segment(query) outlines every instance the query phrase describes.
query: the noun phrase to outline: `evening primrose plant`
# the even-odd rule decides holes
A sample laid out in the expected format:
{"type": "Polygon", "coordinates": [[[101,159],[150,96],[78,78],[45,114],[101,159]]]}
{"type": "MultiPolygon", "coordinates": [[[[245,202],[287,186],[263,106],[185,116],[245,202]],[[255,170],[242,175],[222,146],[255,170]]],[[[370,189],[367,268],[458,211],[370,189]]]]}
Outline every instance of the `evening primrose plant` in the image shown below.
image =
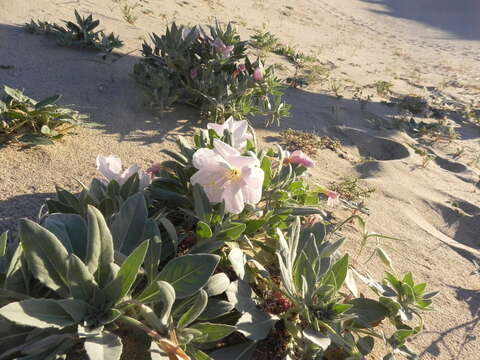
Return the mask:
{"type": "MultiPolygon", "coordinates": [[[[395,273],[391,260],[379,247],[376,251],[388,269],[381,282],[355,269],[356,262],[342,247],[346,240],[337,231],[354,218],[358,220],[364,243],[371,237],[387,237],[366,231],[365,222],[356,214],[331,230],[323,209],[339,203],[338,194],[321,186],[308,185],[306,174],[316,163],[300,150],[289,152],[279,147],[260,149],[253,130],[245,120],[228,119],[222,124],[211,123],[193,137],[192,144],[182,137],[177,140],[179,151],[163,150],[171,159],[142,170],[136,163],[124,168],[119,157],[98,155],[96,163],[101,176],[76,195],[59,188],[55,199],[50,199],[38,223],[22,219],[17,241],[8,243],[6,233],[0,239],[0,359],[61,359],[83,356],[91,360],[119,360],[125,338],[134,336],[146,357],[155,360],[189,360],[258,359],[264,348],[273,341],[279,345],[278,359],[365,359],[379,341],[390,347],[384,359],[416,358],[406,343],[407,339],[423,329],[422,311],[430,310],[435,293],[426,293],[426,283],[415,283],[411,272],[401,276],[395,273]]],[[[222,51],[233,51],[226,46],[222,51]]]]}
{"type": "Polygon", "coordinates": [[[231,23],[224,28],[217,23],[209,28],[209,35],[200,25],[190,29],[173,23],[162,36],[151,34],[152,45],[144,43],[142,49],[143,60],[134,67],[134,78],[144,89],[150,104],[161,110],[171,107],[180,102],[198,108],[202,117],[216,123],[222,123],[232,116],[238,119],[243,119],[259,115],[265,117],[266,125],[279,123],[280,119],[289,114],[289,106],[283,102],[280,81],[275,77],[273,67],[266,67],[262,60],[251,61],[246,54],[247,42],[242,40],[231,23]]]}

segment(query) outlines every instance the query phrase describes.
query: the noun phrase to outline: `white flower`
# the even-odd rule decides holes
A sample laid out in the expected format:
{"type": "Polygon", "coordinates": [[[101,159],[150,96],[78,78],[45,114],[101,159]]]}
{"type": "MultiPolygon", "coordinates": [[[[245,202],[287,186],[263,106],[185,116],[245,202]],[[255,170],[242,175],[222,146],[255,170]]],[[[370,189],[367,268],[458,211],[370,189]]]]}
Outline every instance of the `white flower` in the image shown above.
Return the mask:
{"type": "Polygon", "coordinates": [[[190,178],[192,184],[200,184],[203,188],[210,202],[217,203],[224,201],[226,211],[234,214],[238,214],[242,212],[246,203],[253,205],[257,204],[261,199],[264,176],[264,172],[259,166],[259,159],[248,156],[241,156],[239,151],[215,138],[214,140],[214,150],[204,148],[197,150],[193,156],[193,166],[199,170],[190,178]]]}
{"type": "Polygon", "coordinates": [[[225,130],[229,131],[232,135],[232,146],[238,150],[242,150],[245,146],[248,140],[250,140],[254,137],[248,131],[248,122],[245,120],[239,121],[235,121],[232,116],[223,123],[224,124],[208,123],[207,128],[215,131],[221,138],[224,134],[225,130]]]}
{"type": "Polygon", "coordinates": [[[130,177],[136,173],[138,173],[140,188],[143,189],[149,185],[150,181],[148,174],[141,169],[139,165],[135,164],[131,165],[128,169],[122,171],[122,163],[120,158],[114,155],[104,156],[98,155],[96,159],[96,164],[97,168],[108,181],[115,180],[122,186],[130,177]]]}

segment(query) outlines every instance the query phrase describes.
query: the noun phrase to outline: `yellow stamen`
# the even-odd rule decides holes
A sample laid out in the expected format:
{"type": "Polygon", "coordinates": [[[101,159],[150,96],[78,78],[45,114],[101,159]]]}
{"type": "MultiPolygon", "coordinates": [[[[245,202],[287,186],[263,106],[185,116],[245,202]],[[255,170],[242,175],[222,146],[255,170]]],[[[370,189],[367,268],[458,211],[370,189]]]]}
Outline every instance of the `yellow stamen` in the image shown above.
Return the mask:
{"type": "Polygon", "coordinates": [[[231,169],[226,172],[225,177],[227,180],[234,181],[239,179],[241,175],[241,171],[238,169],[231,169]]]}

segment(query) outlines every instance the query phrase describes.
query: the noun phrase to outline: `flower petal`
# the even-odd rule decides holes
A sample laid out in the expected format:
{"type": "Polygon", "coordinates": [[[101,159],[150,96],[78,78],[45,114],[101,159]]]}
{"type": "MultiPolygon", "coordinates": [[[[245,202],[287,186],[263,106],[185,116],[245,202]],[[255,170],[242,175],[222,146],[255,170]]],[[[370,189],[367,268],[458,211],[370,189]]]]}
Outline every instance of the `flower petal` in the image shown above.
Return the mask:
{"type": "Polygon", "coordinates": [[[239,156],[240,152],[229,145],[217,139],[214,139],[214,146],[215,152],[227,160],[228,157],[233,156],[239,156]]]}
{"type": "Polygon", "coordinates": [[[264,172],[261,168],[253,167],[254,168],[249,168],[242,171],[242,179],[245,185],[242,188],[245,204],[246,203],[253,205],[257,204],[261,199],[262,193],[262,189],[264,178],[264,172]]]}
{"type": "Polygon", "coordinates": [[[194,153],[192,161],[194,167],[198,169],[200,169],[206,166],[214,165],[225,160],[214,151],[210,149],[205,148],[201,148],[194,153]]]}
{"type": "Polygon", "coordinates": [[[132,176],[136,173],[139,173],[139,171],[142,171],[139,165],[137,164],[132,164],[129,168],[124,171],[123,172],[118,178],[117,181],[118,181],[120,185],[122,185],[132,176]]]}
{"type": "Polygon", "coordinates": [[[118,156],[112,155],[106,156],[98,155],[96,159],[96,163],[97,169],[101,172],[103,176],[109,180],[117,179],[120,175],[122,168],[121,160],[118,156]]]}
{"type": "Polygon", "coordinates": [[[224,134],[224,124],[208,123],[207,125],[207,129],[211,129],[215,131],[218,136],[222,137],[224,134]]]}
{"type": "Polygon", "coordinates": [[[227,160],[229,164],[235,168],[241,169],[243,168],[259,166],[260,164],[258,159],[254,157],[250,156],[230,156],[225,160],[227,160]]]}
{"type": "Polygon", "coordinates": [[[243,193],[241,189],[241,182],[233,181],[225,184],[223,193],[221,198],[225,203],[225,210],[230,213],[234,214],[238,214],[242,212],[244,208],[244,200],[243,193]]]}

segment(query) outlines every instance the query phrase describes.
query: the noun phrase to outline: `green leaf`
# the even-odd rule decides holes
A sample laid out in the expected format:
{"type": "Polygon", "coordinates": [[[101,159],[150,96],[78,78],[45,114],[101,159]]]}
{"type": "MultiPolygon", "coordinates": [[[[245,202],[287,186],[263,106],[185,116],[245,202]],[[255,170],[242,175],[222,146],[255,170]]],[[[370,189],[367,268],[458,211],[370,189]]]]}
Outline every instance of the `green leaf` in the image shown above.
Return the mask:
{"type": "Polygon", "coordinates": [[[246,226],[244,223],[236,222],[231,222],[226,224],[225,224],[221,231],[219,232],[218,239],[225,239],[232,240],[232,241],[237,239],[245,232],[246,226]]]}
{"type": "Polygon", "coordinates": [[[233,248],[230,252],[228,256],[228,259],[230,262],[234,271],[239,279],[243,280],[245,275],[245,271],[246,257],[242,250],[238,248],[233,248]]]}
{"type": "Polygon", "coordinates": [[[362,355],[367,355],[373,350],[374,344],[374,338],[370,336],[366,336],[359,339],[357,345],[362,355]]]}
{"type": "Polygon", "coordinates": [[[209,200],[203,189],[200,184],[196,184],[192,186],[192,193],[194,201],[194,209],[195,213],[199,218],[201,220],[205,220],[211,214],[212,210],[209,200]]]}
{"type": "Polygon", "coordinates": [[[208,355],[214,360],[250,360],[254,353],[257,343],[258,342],[246,342],[240,344],[228,347],[223,348],[219,350],[214,351],[208,355]]]}
{"type": "Polygon", "coordinates": [[[214,299],[209,299],[207,306],[198,319],[201,320],[209,320],[214,319],[227,314],[235,308],[229,301],[220,300],[214,299]]]}
{"type": "Polygon", "coordinates": [[[92,360],[119,360],[121,357],[123,346],[120,338],[112,333],[103,330],[100,334],[94,337],[89,337],[85,340],[84,347],[89,359],[92,360]]]}
{"type": "Polygon", "coordinates": [[[76,324],[74,320],[64,309],[60,304],[58,300],[48,299],[30,299],[12,303],[0,308],[0,315],[13,323],[23,326],[28,326],[45,329],[48,328],[62,328],[76,324]]]}
{"type": "Polygon", "coordinates": [[[344,282],[347,275],[348,267],[348,254],[346,254],[338,261],[333,265],[330,271],[334,275],[335,279],[336,285],[337,290],[339,290],[342,286],[344,282]]]}
{"type": "Polygon", "coordinates": [[[235,326],[228,325],[224,324],[204,323],[198,323],[189,327],[198,330],[202,332],[204,336],[200,340],[196,338],[195,342],[205,343],[212,342],[216,342],[222,339],[231,334],[236,330],[235,326]]]}
{"type": "Polygon", "coordinates": [[[67,263],[69,255],[59,240],[49,231],[34,222],[27,219],[21,219],[19,225],[20,230],[19,234],[24,252],[24,256],[29,266],[30,270],[38,280],[46,286],[64,296],[68,296],[67,274],[68,268],[67,263]]]}
{"type": "Polygon", "coordinates": [[[271,176],[272,166],[271,161],[268,156],[264,156],[261,163],[261,168],[264,172],[264,176],[263,187],[265,190],[270,185],[271,181],[271,176]]]}
{"type": "Polygon", "coordinates": [[[202,221],[199,221],[196,226],[196,235],[200,237],[201,238],[207,239],[212,237],[212,231],[209,225],[202,221]]]}
{"type": "Polygon", "coordinates": [[[379,302],[372,299],[364,298],[355,298],[347,303],[354,306],[345,312],[345,314],[352,314],[358,316],[355,320],[356,325],[367,328],[371,327],[381,321],[387,316],[389,315],[389,309],[383,305],[379,302]]]}
{"type": "Polygon", "coordinates": [[[162,246],[162,241],[160,231],[156,222],[152,219],[147,219],[143,233],[142,238],[146,240],[150,240],[149,247],[145,259],[144,266],[147,276],[148,283],[150,283],[154,280],[158,273],[158,268],[160,263],[162,246]]]}
{"type": "Polygon", "coordinates": [[[112,234],[114,241],[114,248],[127,256],[138,244],[141,240],[139,235],[143,233],[148,216],[148,213],[145,198],[143,193],[137,193],[126,200],[122,205],[118,214],[116,214],[114,222],[112,224],[112,234]]]}
{"type": "Polygon", "coordinates": [[[17,140],[22,143],[26,145],[52,145],[55,143],[52,141],[47,137],[43,135],[35,134],[25,134],[18,138],[17,140]]]}
{"type": "Polygon", "coordinates": [[[37,110],[49,105],[56,103],[61,97],[61,95],[60,94],[56,94],[38,102],[35,106],[36,111],[37,110]]]}
{"type": "Polygon", "coordinates": [[[75,299],[80,299],[88,302],[93,298],[95,293],[98,289],[98,285],[96,283],[92,274],[88,270],[85,264],[74,254],[70,254],[68,264],[68,268],[67,277],[71,295],[75,299]]]}
{"type": "Polygon", "coordinates": [[[113,280],[105,287],[104,291],[114,303],[125,296],[129,293],[137,277],[140,268],[145,258],[149,244],[149,240],[146,240],[134,250],[122,264],[114,280],[113,280]],[[121,291],[118,291],[120,287],[121,291]]]}
{"type": "Polygon", "coordinates": [[[193,255],[187,255],[175,258],[172,260],[165,266],[157,277],[157,280],[162,280],[171,284],[175,290],[177,299],[185,298],[194,294],[205,285],[210,277],[213,273],[220,259],[219,255],[205,254],[195,254],[193,255]]]}
{"type": "Polygon", "coordinates": [[[207,283],[203,289],[207,292],[208,296],[216,296],[221,294],[226,291],[230,284],[230,281],[228,277],[225,273],[217,273],[210,277],[207,283]]]}
{"type": "Polygon", "coordinates": [[[88,234],[88,238],[86,258],[86,264],[90,272],[95,275],[95,278],[100,287],[104,286],[113,279],[115,275],[112,270],[111,264],[114,263],[114,253],[112,236],[103,216],[98,209],[88,204],[87,212],[88,234]]]}
{"type": "Polygon", "coordinates": [[[4,231],[0,236],[0,257],[1,257],[5,256],[7,243],[8,235],[8,231],[4,231]]]}
{"type": "Polygon", "coordinates": [[[15,100],[19,102],[29,102],[30,98],[24,95],[22,91],[15,89],[9,87],[5,85],[4,88],[5,93],[15,100]]]}
{"type": "Polygon", "coordinates": [[[49,136],[51,131],[49,127],[47,125],[43,125],[40,130],[41,133],[47,136],[49,136]]]}
{"type": "Polygon", "coordinates": [[[50,215],[43,221],[43,226],[50,231],[60,240],[67,251],[76,255],[81,259],[85,259],[87,239],[87,227],[85,221],[80,215],[74,214],[63,214],[59,213],[50,215]]]}
{"type": "Polygon", "coordinates": [[[186,327],[197,319],[202,313],[205,309],[207,305],[208,301],[208,296],[206,292],[202,288],[196,297],[195,301],[192,305],[180,318],[176,326],[181,329],[186,327]]]}

